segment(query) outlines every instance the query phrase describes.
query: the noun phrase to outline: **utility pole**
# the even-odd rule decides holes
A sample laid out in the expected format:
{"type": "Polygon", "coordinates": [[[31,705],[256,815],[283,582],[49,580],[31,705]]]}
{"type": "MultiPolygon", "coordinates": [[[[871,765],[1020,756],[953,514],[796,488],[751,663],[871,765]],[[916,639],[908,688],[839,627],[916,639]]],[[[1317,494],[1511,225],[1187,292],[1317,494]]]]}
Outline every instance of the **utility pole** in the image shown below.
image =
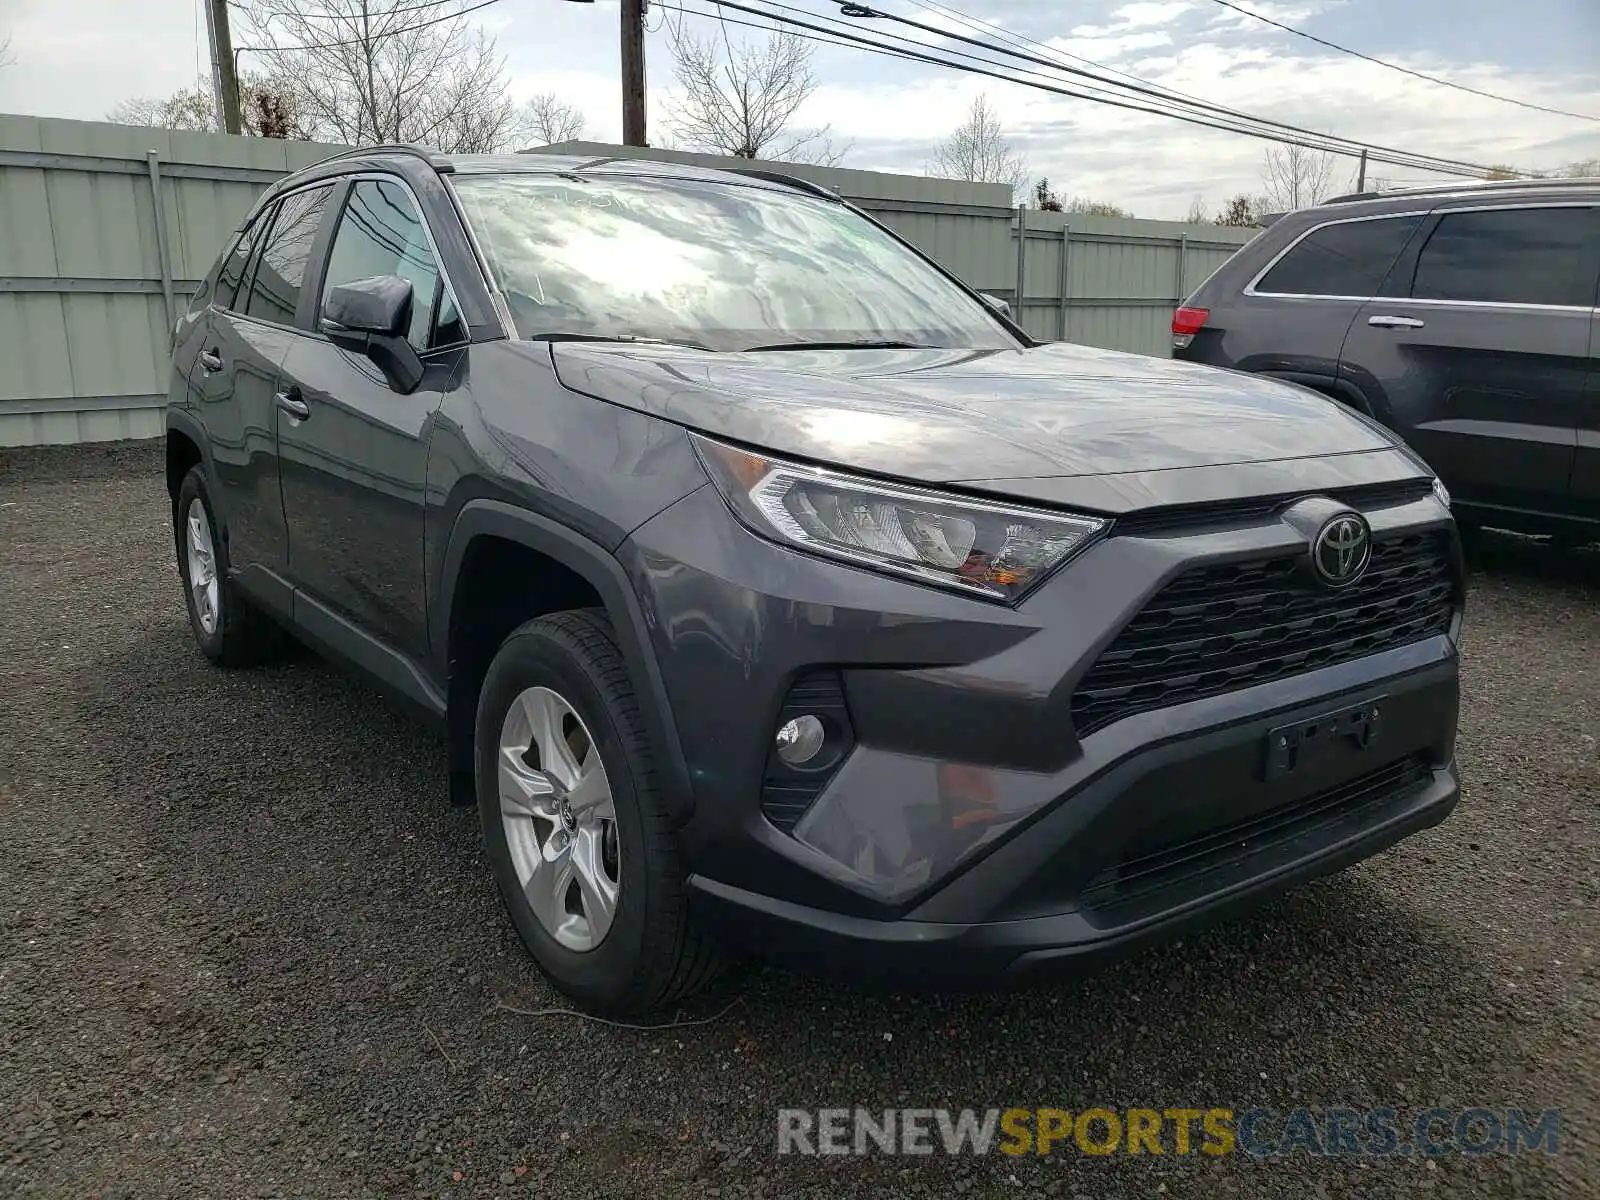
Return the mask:
{"type": "MultiPolygon", "coordinates": [[[[623,141],[626,146],[647,146],[646,121],[644,15],[646,0],[620,0],[621,22],[620,37],[623,125],[623,141]]],[[[212,0],[219,4],[226,0],[212,0]]]]}
{"type": "Polygon", "coordinates": [[[1368,161],[1368,150],[1364,147],[1360,153],[1357,192],[1365,192],[1368,161]]]}
{"type": "Polygon", "coordinates": [[[236,135],[242,132],[238,88],[226,0],[206,0],[206,14],[211,46],[214,101],[225,132],[236,135]]]}

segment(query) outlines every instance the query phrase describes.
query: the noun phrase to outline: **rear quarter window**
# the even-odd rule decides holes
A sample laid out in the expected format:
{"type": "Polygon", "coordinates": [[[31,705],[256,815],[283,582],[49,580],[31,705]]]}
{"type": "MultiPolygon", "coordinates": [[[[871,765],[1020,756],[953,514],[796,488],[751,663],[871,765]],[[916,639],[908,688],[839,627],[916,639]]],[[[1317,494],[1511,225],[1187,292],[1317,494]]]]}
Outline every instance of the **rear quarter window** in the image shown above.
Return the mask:
{"type": "Polygon", "coordinates": [[[259,218],[245,229],[222,260],[215,292],[215,303],[222,308],[234,308],[238,290],[262,228],[266,222],[264,216],[259,218]]]}
{"type": "Polygon", "coordinates": [[[1420,215],[1342,221],[1313,230],[1289,250],[1256,285],[1255,292],[1267,294],[1345,297],[1365,299],[1377,293],[1388,273],[1423,219],[1420,215]]]}

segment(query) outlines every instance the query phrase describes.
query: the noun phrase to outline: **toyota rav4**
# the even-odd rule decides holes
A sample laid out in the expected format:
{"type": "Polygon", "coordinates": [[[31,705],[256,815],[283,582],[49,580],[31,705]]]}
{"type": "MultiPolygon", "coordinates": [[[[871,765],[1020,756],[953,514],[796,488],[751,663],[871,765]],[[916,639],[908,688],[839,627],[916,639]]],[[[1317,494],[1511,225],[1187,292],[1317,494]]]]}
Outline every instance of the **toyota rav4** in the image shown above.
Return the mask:
{"type": "Polygon", "coordinates": [[[702,987],[731,952],[755,951],[805,966],[927,986],[1018,977],[1115,953],[1361,859],[1446,816],[1454,805],[1461,564],[1447,496],[1421,461],[1369,418],[1297,386],[1223,370],[1031,340],[996,306],[825,188],[782,177],[619,159],[447,157],[382,146],[337,157],[274,183],[244,220],[176,327],[166,478],[190,623],[204,655],[225,666],[261,661],[291,635],[351,667],[443,730],[454,797],[478,805],[489,864],[518,935],[555,986],[594,1009],[641,1012],[702,987]]]}

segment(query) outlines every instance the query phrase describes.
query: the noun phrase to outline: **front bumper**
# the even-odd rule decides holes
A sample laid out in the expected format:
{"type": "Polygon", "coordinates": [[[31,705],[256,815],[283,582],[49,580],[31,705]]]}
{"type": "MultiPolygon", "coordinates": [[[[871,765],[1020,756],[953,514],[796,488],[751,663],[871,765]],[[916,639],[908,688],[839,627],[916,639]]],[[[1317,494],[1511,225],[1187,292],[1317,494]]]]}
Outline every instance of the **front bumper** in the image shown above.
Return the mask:
{"type": "MultiPolygon", "coordinates": [[[[1278,551],[1304,542],[1276,521],[1163,536],[1116,537],[1093,548],[1014,610],[801,555],[750,535],[706,488],[651,521],[623,548],[652,636],[694,786],[693,814],[680,832],[696,910],[730,942],[813,969],[931,982],[1022,972],[1114,953],[1361,859],[1446,816],[1458,798],[1453,760],[1459,684],[1454,636],[1434,635],[1350,661],[1127,717],[1079,740],[1071,731],[1072,688],[1099,650],[1163,583],[1194,564],[1278,551]],[[778,828],[761,813],[762,774],[778,713],[793,682],[820,666],[840,677],[856,730],[854,747],[792,830],[778,828]],[[1364,746],[1345,738],[1285,775],[1264,770],[1269,733],[1375,703],[1383,710],[1382,732],[1364,746]]],[[[1445,509],[1430,498],[1367,512],[1376,534],[1449,527],[1445,509]]]]}
{"type": "Polygon", "coordinates": [[[1401,756],[1381,751],[1366,769],[1329,786],[1270,795],[1262,788],[1228,793],[1227,781],[1248,780],[1267,732],[1294,713],[1186,738],[1135,756],[1074,793],[895,919],[873,919],[812,908],[698,876],[692,878],[696,911],[731,944],[813,971],[892,981],[945,984],[1085,966],[1246,908],[1301,882],[1342,869],[1446,818],[1458,802],[1455,764],[1432,757],[1442,749],[1429,708],[1445,704],[1453,716],[1453,671],[1433,670],[1389,683],[1389,709],[1405,727],[1388,734],[1391,746],[1425,747],[1401,756]],[[1176,832],[1184,817],[1198,824],[1189,835],[1176,832]],[[1175,791],[1174,781],[1192,775],[1192,786],[1175,791]],[[1159,827],[1164,814],[1174,822],[1170,835],[1159,827]]]}

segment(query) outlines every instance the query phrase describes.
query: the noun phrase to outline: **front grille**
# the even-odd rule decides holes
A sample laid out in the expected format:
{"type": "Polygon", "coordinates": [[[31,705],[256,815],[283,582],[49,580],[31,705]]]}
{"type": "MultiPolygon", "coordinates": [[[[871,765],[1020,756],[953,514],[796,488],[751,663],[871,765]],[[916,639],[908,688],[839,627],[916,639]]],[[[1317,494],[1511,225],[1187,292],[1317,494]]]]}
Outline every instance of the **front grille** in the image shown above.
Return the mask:
{"type": "MultiPolygon", "coordinates": [[[[1212,502],[1146,510],[1116,519],[1114,526],[1117,536],[1162,534],[1218,525],[1238,525],[1253,521],[1270,519],[1297,500],[1304,499],[1308,493],[1298,492],[1271,497],[1212,502]]],[[[1409,503],[1431,496],[1433,490],[1432,479],[1424,477],[1413,479],[1325,490],[1313,494],[1341,501],[1350,507],[1366,511],[1409,503]]]]}
{"type": "Polygon", "coordinates": [[[1260,855],[1292,852],[1298,844],[1326,841],[1331,827],[1362,817],[1363,810],[1389,803],[1409,794],[1432,778],[1432,769],[1424,756],[1413,755],[1301,800],[1173,844],[1138,853],[1108,867],[1093,879],[1081,895],[1082,906],[1102,916],[1134,910],[1165,909],[1257,873],[1260,855]]]}
{"type": "Polygon", "coordinates": [[[1333,591],[1305,577],[1300,554],[1196,568],[1168,582],[1102,653],[1074,691],[1071,710],[1075,729],[1081,737],[1130,715],[1224,693],[1357,658],[1449,631],[1455,592],[1448,536],[1434,532],[1375,538],[1370,566],[1359,582],[1333,591]]]}

